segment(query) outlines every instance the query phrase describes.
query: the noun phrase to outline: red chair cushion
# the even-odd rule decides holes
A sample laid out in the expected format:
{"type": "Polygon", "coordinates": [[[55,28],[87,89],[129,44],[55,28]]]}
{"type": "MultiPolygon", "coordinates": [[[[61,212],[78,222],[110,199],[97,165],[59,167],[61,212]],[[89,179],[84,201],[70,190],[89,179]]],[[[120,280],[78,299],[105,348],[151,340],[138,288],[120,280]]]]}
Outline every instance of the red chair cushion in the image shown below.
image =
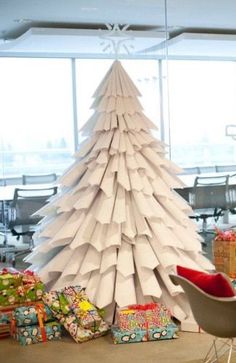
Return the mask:
{"type": "Polygon", "coordinates": [[[195,270],[181,266],[177,266],[177,274],[187,279],[193,283],[205,292],[211,295],[218,297],[231,297],[235,296],[235,291],[232,285],[228,279],[221,273],[217,273],[211,274],[200,271],[195,270]]]}

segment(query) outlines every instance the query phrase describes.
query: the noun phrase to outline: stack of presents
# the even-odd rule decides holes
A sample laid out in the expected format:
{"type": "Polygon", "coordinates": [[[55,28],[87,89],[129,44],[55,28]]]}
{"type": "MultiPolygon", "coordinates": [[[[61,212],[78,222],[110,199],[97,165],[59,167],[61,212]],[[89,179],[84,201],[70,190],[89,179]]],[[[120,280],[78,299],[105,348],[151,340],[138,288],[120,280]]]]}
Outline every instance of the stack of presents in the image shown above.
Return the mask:
{"type": "Polygon", "coordinates": [[[0,338],[4,338],[11,335],[14,338],[22,345],[26,345],[60,339],[62,334],[67,331],[77,344],[83,342],[102,336],[110,330],[114,344],[169,339],[176,338],[177,327],[171,320],[171,315],[169,310],[165,308],[162,304],[154,303],[143,305],[133,305],[122,309],[118,309],[116,319],[116,325],[109,326],[104,319],[104,311],[100,310],[89,301],[84,289],[79,286],[72,286],[66,287],[60,290],[46,292],[44,285],[38,276],[30,271],[18,272],[20,271],[3,269],[0,273],[0,338]]]}

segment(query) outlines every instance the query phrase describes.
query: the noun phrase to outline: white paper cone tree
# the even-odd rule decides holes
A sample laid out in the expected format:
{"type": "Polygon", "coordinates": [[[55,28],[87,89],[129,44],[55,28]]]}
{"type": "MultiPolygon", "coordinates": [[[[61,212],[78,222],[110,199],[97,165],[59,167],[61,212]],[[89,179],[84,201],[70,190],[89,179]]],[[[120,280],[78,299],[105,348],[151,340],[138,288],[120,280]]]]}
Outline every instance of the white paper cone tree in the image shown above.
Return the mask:
{"type": "Polygon", "coordinates": [[[184,186],[176,176],[179,170],[165,155],[164,145],[152,136],[151,131],[155,126],[143,113],[138,99],[140,93],[127,74],[119,61],[115,61],[96,91],[93,105],[94,113],[81,130],[89,136],[76,154],[74,163],[59,180],[60,192],[40,212],[44,217],[35,236],[35,249],[26,259],[39,274],[44,282],[55,288],[78,284],[83,286],[92,302],[101,308],[106,307],[111,314],[116,304],[120,306],[157,300],[165,303],[179,320],[184,319],[187,307],[181,288],[172,284],[168,275],[175,272],[177,264],[204,270],[213,268],[210,262],[202,255],[200,238],[196,231],[196,226],[188,216],[191,210],[187,203],[175,192],[173,188],[184,186]]]}

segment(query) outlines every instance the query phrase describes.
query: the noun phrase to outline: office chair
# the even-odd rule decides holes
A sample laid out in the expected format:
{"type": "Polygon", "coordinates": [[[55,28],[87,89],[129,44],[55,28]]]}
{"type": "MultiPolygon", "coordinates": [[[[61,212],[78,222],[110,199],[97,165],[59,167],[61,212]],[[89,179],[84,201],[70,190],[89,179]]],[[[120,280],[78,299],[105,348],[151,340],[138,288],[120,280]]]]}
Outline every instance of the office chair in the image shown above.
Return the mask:
{"type": "Polygon", "coordinates": [[[22,175],[22,181],[23,185],[32,184],[38,184],[49,183],[53,183],[57,178],[56,174],[55,173],[51,173],[51,174],[31,175],[25,175],[27,174],[22,175]]]}
{"type": "Polygon", "coordinates": [[[196,219],[197,221],[202,220],[202,227],[201,231],[203,234],[208,233],[213,233],[207,230],[207,218],[214,218],[215,222],[217,222],[220,216],[223,216],[225,211],[229,209],[230,198],[229,195],[229,175],[225,176],[219,176],[205,177],[197,176],[195,179],[193,188],[190,194],[190,204],[195,213],[195,215],[190,217],[196,219]]]}
{"type": "Polygon", "coordinates": [[[27,248],[22,250],[16,247],[7,249],[3,252],[2,261],[6,260],[6,254],[13,254],[12,261],[12,265],[15,266],[15,260],[18,255],[24,254],[31,251],[33,247],[33,241],[32,237],[35,231],[35,227],[40,221],[42,217],[37,215],[35,213],[47,203],[49,198],[57,193],[57,187],[49,187],[47,188],[33,189],[17,188],[15,189],[13,201],[10,205],[7,227],[11,232],[12,235],[16,237],[17,240],[19,240],[21,236],[28,236],[29,242],[27,248]]]}
{"type": "Polygon", "coordinates": [[[169,275],[169,276],[174,285],[181,285],[187,297],[194,317],[197,323],[205,332],[214,336],[213,342],[203,361],[203,362],[208,363],[219,362],[219,358],[228,353],[227,363],[230,363],[232,352],[235,347],[233,343],[236,336],[236,296],[224,298],[220,298],[206,293],[186,278],[176,275],[169,275]],[[217,347],[218,343],[221,346],[217,347]]]}

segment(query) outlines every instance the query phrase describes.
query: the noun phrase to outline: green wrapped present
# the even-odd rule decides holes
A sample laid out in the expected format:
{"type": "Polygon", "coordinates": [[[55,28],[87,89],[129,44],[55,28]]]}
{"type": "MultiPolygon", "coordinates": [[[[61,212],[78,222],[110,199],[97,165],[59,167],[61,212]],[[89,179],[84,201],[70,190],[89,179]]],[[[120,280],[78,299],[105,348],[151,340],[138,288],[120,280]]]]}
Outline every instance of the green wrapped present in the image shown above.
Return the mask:
{"type": "Polygon", "coordinates": [[[61,338],[61,325],[57,322],[48,322],[50,323],[46,323],[42,328],[38,325],[30,325],[23,327],[16,327],[14,333],[13,331],[13,335],[16,339],[22,345],[26,345],[49,341],[53,340],[57,340],[61,338]]]}
{"type": "Polygon", "coordinates": [[[37,281],[31,284],[23,285],[24,295],[24,301],[27,302],[32,302],[41,300],[44,292],[45,291],[45,287],[43,283],[41,281],[37,281]]]}
{"type": "Polygon", "coordinates": [[[19,286],[15,288],[11,288],[3,290],[0,291],[0,306],[10,306],[22,302],[24,298],[24,293],[21,287],[19,286]]]}
{"type": "Polygon", "coordinates": [[[21,274],[15,270],[8,269],[4,269],[0,271],[0,291],[2,291],[8,289],[13,289],[21,285],[22,281],[22,274],[21,274]]]}
{"type": "Polygon", "coordinates": [[[176,325],[173,323],[171,323],[164,327],[158,327],[151,329],[139,329],[131,331],[123,330],[120,329],[116,326],[112,326],[111,329],[112,339],[115,345],[116,344],[131,343],[140,342],[164,340],[169,339],[173,339],[178,337],[177,333],[178,329],[176,325]]]}

